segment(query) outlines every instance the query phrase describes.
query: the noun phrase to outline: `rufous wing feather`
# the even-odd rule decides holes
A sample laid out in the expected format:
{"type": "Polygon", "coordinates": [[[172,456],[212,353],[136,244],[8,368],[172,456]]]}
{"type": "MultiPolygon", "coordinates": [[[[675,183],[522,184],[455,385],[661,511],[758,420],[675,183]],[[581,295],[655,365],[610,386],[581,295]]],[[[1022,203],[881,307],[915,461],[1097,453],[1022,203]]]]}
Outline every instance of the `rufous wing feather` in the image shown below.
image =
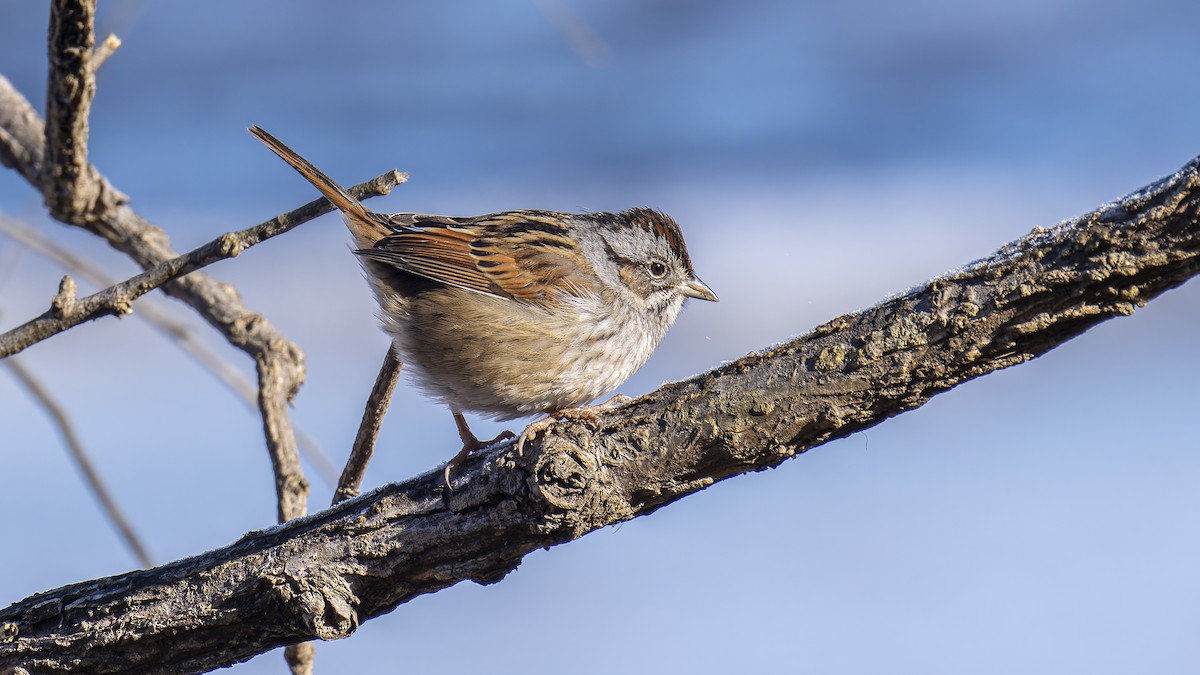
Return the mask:
{"type": "Polygon", "coordinates": [[[576,243],[569,237],[560,219],[553,227],[540,221],[547,220],[538,212],[515,211],[474,218],[457,219],[438,216],[399,214],[392,217],[394,231],[371,247],[357,252],[365,257],[432,280],[473,291],[548,307],[565,296],[581,296],[594,290],[587,280],[595,276],[582,267],[585,263],[576,243]]]}

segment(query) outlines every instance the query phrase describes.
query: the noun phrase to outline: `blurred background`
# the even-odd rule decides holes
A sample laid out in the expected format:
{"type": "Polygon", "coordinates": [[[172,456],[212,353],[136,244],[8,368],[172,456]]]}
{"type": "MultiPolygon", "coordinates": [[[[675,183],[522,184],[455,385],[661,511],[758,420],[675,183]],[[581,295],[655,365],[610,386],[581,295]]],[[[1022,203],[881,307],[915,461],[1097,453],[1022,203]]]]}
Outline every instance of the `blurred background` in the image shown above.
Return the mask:
{"type": "MultiPolygon", "coordinates": [[[[651,362],[621,389],[633,396],[790,337],[982,256],[1037,226],[1052,226],[1172,172],[1200,153],[1198,4],[1184,0],[983,2],[584,0],[187,3],[103,1],[97,33],[116,32],[124,44],[101,69],[91,128],[91,160],[182,251],[315,198],[310,186],[244,131],[259,123],[347,185],[397,167],[413,177],[373,209],[470,215],[512,208],[606,210],[653,204],[682,222],[697,270],[722,301],[690,304],[651,362]]],[[[365,624],[351,639],[318,646],[317,672],[469,672],[1194,673],[1200,658],[1200,446],[1196,433],[1200,285],[1193,281],[1033,362],[968,383],[866,433],[821,447],[774,470],[727,481],[652,515],[531,556],[499,585],[461,584],[365,624]]],[[[218,547],[274,521],[274,492],[258,416],[137,316],[88,323],[20,355],[70,412],[84,443],[159,563],[218,547]]],[[[330,215],[208,269],[307,351],[308,378],[293,417],[341,466],[386,344],[340,219],[330,215]]],[[[0,375],[0,606],[47,589],[136,567],[67,458],[53,425],[5,369],[0,375]]],[[[401,384],[365,483],[368,489],[435,468],[459,447],[449,412],[401,384]]],[[[46,3],[7,3],[0,27],[0,73],[44,109],[46,3]]],[[[0,328],[12,328],[45,310],[64,269],[0,236],[0,328]]],[[[124,279],[138,270],[90,236],[47,220],[39,197],[15,172],[0,173],[0,208],[124,279]]],[[[196,334],[251,378],[254,366],[174,301],[156,304],[194,326],[196,334]]],[[[238,674],[286,672],[278,651],[234,668],[238,674]]],[[[309,465],[312,511],[327,505],[332,490],[309,465]]],[[[500,428],[475,420],[481,438],[500,428]]]]}

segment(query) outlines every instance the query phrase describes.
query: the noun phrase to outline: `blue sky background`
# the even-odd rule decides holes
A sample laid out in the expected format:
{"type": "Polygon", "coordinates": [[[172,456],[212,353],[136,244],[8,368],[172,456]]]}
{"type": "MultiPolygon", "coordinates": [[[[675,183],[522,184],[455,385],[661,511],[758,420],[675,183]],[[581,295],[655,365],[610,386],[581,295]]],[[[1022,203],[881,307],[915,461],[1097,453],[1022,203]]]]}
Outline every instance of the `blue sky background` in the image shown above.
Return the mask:
{"type": "MultiPolygon", "coordinates": [[[[99,31],[116,31],[125,44],[102,68],[92,119],[92,161],[184,250],[314,198],[312,189],[243,130],[259,123],[346,184],[398,167],[413,179],[373,208],[467,215],[512,208],[607,210],[645,204],[666,210],[683,224],[697,269],[723,301],[691,304],[650,363],[621,389],[633,396],[800,333],[984,255],[1037,226],[1050,226],[1163,176],[1200,154],[1199,4],[1180,1],[845,2],[589,0],[317,3],[268,0],[252,3],[104,2],[99,31]]],[[[1129,317],[1104,324],[1040,359],[966,384],[872,430],[819,448],[772,471],[729,480],[657,513],[530,556],[500,585],[465,584],[416,600],[317,651],[319,672],[490,672],[1193,673],[1200,658],[1200,443],[1196,439],[1200,287],[1193,281],[1129,317]]],[[[159,561],[224,545],[274,519],[272,480],[256,415],[136,317],[96,321],[21,354],[72,412],[80,434],[159,561]]],[[[295,421],[341,461],[386,344],[340,221],[328,216],[210,269],[307,351],[309,376],[294,409],[295,421]]],[[[52,426],[4,371],[0,373],[0,606],[65,583],[122,572],[134,566],[70,465],[52,426]]],[[[432,469],[458,448],[450,414],[402,385],[366,480],[369,488],[432,469]]],[[[0,72],[43,109],[46,3],[9,3],[0,26],[0,72]]],[[[0,236],[0,329],[44,311],[63,271],[0,236]]],[[[0,208],[125,277],[135,268],[88,236],[47,220],[39,197],[14,172],[0,173],[0,208]]],[[[254,367],[174,303],[158,299],[251,376],[254,367]]],[[[236,673],[284,673],[276,652],[235,668],[236,673]]],[[[331,490],[311,472],[313,510],[328,502],[331,490]]]]}

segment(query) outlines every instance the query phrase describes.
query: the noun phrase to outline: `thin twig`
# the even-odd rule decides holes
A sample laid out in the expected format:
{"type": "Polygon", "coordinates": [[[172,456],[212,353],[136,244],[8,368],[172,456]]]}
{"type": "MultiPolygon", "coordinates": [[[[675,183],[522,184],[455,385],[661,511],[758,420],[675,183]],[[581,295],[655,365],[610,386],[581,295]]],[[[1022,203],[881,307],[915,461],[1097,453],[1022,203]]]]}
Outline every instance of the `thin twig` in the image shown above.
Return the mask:
{"type": "Polygon", "coordinates": [[[18,265],[23,253],[27,249],[22,247],[14,247],[7,250],[0,249],[0,289],[18,272],[18,265]]]}
{"type": "Polygon", "coordinates": [[[284,658],[291,671],[292,675],[312,675],[315,657],[315,648],[311,641],[287,646],[284,651],[284,658]]]}
{"type": "Polygon", "coordinates": [[[110,34],[106,38],[95,50],[90,61],[89,66],[94,72],[122,45],[121,41],[115,34],[110,34]]]}
{"type": "Polygon", "coordinates": [[[300,427],[293,425],[298,447],[302,455],[307,458],[316,470],[322,481],[328,488],[336,484],[337,469],[332,460],[317,440],[300,427]]]}
{"type": "Polygon", "coordinates": [[[0,360],[0,364],[8,367],[18,381],[51,418],[71,456],[106,516],[116,530],[127,547],[143,568],[152,568],[155,563],[103,480],[75,431],[74,426],[65,410],[18,358],[13,357],[0,360]]]}
{"type": "MultiPolygon", "coordinates": [[[[139,302],[137,316],[146,321],[207,371],[212,374],[250,408],[257,410],[257,389],[237,369],[201,340],[189,325],[172,317],[167,310],[159,305],[154,297],[146,297],[139,302]]],[[[73,253],[31,227],[0,213],[0,231],[24,246],[48,258],[96,287],[105,288],[118,282],[91,262],[73,253]]],[[[313,465],[324,482],[332,488],[337,484],[338,470],[318,442],[297,426],[295,430],[300,450],[313,465]]]]}
{"type": "MultiPolygon", "coordinates": [[[[235,257],[245,250],[270,238],[287,232],[317,215],[324,197],[302,207],[241,231],[226,233],[188,253],[166,261],[149,270],[82,299],[64,296],[61,301],[42,315],[12,330],[0,335],[0,358],[18,353],[32,345],[84,322],[108,315],[121,315],[131,313],[134,300],[174,279],[222,260],[235,257]]],[[[387,185],[404,181],[405,177],[393,171],[374,179],[372,183],[387,185]]]]}
{"type": "Polygon", "coordinates": [[[585,64],[594,67],[598,67],[604,64],[610,51],[608,45],[569,7],[561,0],[541,0],[539,3],[546,14],[562,34],[568,45],[585,64]]]}
{"type": "Polygon", "coordinates": [[[341,475],[332,502],[334,504],[359,495],[364,474],[371,458],[384,416],[390,404],[392,393],[401,373],[402,363],[395,357],[394,350],[389,347],[374,385],[369,396],[352,450],[341,475]]]}
{"type": "MultiPolygon", "coordinates": [[[[259,400],[269,400],[270,405],[259,405],[266,443],[275,477],[280,519],[289,519],[302,514],[308,488],[300,467],[297,445],[287,412],[305,377],[302,351],[263,316],[246,308],[232,285],[219,283],[201,270],[163,285],[163,291],[189,305],[233,345],[254,359],[259,375],[259,400]]],[[[128,200],[94,169],[88,174],[96,180],[100,197],[91,210],[71,213],[57,212],[53,214],[64,223],[80,227],[106,240],[111,246],[129,256],[144,269],[149,269],[180,255],[171,247],[164,231],[143,218],[129,206],[128,200]]],[[[42,179],[46,166],[45,123],[29,102],[0,75],[0,162],[17,171],[38,189],[44,189],[42,179]]],[[[356,194],[359,199],[385,194],[401,180],[393,171],[394,179],[373,193],[356,194]]],[[[331,211],[334,207],[325,200],[317,200],[317,208],[305,217],[313,217],[331,211]]]]}

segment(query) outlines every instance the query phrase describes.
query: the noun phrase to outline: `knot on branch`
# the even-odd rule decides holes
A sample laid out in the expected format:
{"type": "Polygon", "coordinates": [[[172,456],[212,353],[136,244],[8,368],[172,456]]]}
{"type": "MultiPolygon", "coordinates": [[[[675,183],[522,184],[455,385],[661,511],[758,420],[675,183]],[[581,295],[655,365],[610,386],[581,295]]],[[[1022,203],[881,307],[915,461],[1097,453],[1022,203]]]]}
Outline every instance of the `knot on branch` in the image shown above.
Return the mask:
{"type": "Polygon", "coordinates": [[[341,573],[348,570],[330,566],[314,559],[289,561],[284,574],[267,576],[266,581],[282,612],[304,631],[305,635],[314,636],[325,641],[344,638],[354,633],[360,623],[356,608],[361,603],[341,573]]]}
{"type": "Polygon", "coordinates": [[[535,459],[533,475],[528,479],[531,495],[541,500],[545,510],[544,516],[551,529],[566,531],[573,539],[597,527],[596,523],[622,521],[633,517],[634,512],[602,458],[602,449],[593,438],[581,434],[577,437],[551,436],[544,440],[535,459]]]}
{"type": "Polygon", "coordinates": [[[244,245],[240,237],[235,233],[226,233],[217,238],[217,251],[222,257],[229,258],[238,256],[244,249],[244,245]]]}
{"type": "Polygon", "coordinates": [[[599,468],[598,463],[592,455],[583,451],[579,446],[551,437],[545,443],[535,465],[535,487],[540,495],[553,506],[563,509],[574,509],[578,507],[589,481],[599,468]]]}

